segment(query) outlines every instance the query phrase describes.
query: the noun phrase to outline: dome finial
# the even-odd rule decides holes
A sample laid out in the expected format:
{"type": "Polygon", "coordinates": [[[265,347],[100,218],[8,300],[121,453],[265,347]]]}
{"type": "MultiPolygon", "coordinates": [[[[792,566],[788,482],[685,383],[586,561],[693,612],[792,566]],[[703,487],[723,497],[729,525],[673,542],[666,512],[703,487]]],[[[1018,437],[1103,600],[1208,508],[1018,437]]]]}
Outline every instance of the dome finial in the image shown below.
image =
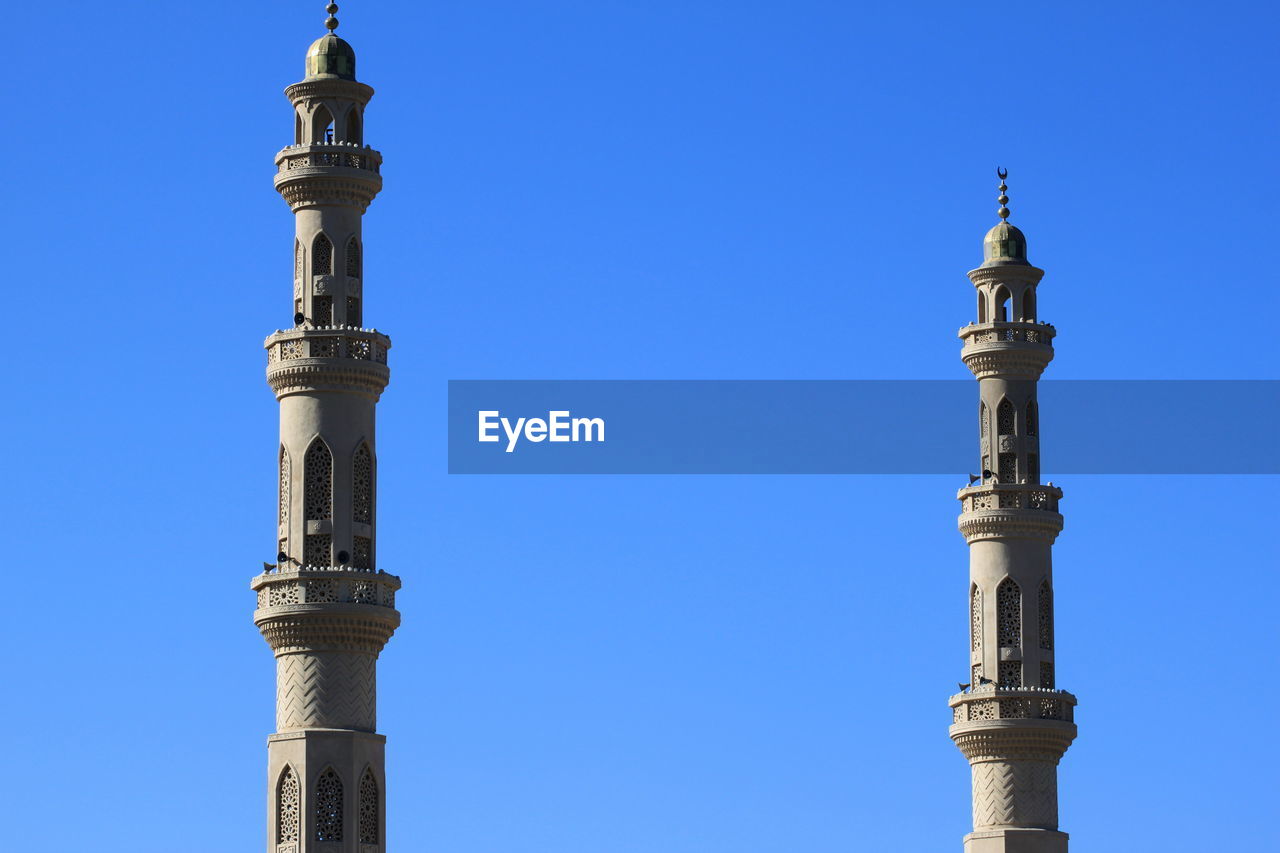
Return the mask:
{"type": "Polygon", "coordinates": [[[1009,199],[1006,194],[1007,186],[1005,180],[1008,175],[1007,170],[999,167],[997,169],[997,175],[1000,180],[1000,184],[998,188],[1000,192],[997,201],[1001,206],[999,209],[998,214],[1001,220],[1007,220],[1010,214],[1010,210],[1007,206],[1009,199]]]}
{"type": "Polygon", "coordinates": [[[326,7],[326,11],[329,16],[325,22],[326,27],[331,34],[339,25],[339,21],[335,16],[339,8],[336,3],[330,2],[326,7]]]}

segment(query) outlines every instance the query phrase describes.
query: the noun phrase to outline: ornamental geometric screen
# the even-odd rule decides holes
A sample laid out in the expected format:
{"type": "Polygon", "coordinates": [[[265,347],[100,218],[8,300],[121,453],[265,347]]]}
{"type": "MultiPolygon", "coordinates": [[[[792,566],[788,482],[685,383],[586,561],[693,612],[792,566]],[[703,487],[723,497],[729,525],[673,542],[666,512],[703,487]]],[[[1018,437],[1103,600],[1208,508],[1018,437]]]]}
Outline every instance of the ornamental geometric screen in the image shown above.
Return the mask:
{"type": "Polygon", "coordinates": [[[1039,648],[1046,650],[1053,650],[1053,618],[1052,591],[1047,579],[1042,582],[1039,591],[1038,611],[1039,625],[1038,629],[1039,637],[1039,648]]]}
{"type": "Polygon", "coordinates": [[[1054,664],[1043,660],[1040,664],[1040,687],[1050,689],[1055,688],[1054,679],[1054,664]]]}
{"type": "Polygon", "coordinates": [[[998,627],[999,645],[1003,647],[1019,647],[1021,643],[1021,602],[1020,587],[1011,578],[1007,578],[997,588],[998,627]]]}
{"type": "Polygon", "coordinates": [[[971,651],[980,651],[982,647],[982,594],[978,586],[975,584],[971,586],[971,651]]]}
{"type": "Polygon", "coordinates": [[[1000,687],[1011,688],[1020,688],[1022,685],[1022,661],[999,661],[998,683],[1000,687]]]}
{"type": "Polygon", "coordinates": [[[300,840],[300,787],[298,778],[291,767],[286,767],[280,778],[277,788],[277,843],[296,842],[300,840]]]}
{"type": "Polygon", "coordinates": [[[349,239],[346,250],[346,275],[350,277],[360,277],[360,244],[354,236],[349,239]]]}
{"type": "Polygon", "coordinates": [[[1018,482],[1017,477],[1017,468],[1016,463],[1017,453],[998,453],[998,481],[1003,484],[1012,484],[1018,482]]]}
{"type": "Polygon", "coordinates": [[[1035,401],[1029,401],[1027,405],[1026,414],[1026,434],[1032,436],[1037,435],[1037,414],[1035,401]]]}
{"type": "Polygon", "coordinates": [[[346,296],[346,325],[361,328],[360,303],[359,298],[352,296],[346,296]]]}
{"type": "Polygon", "coordinates": [[[302,247],[300,241],[295,239],[295,260],[294,277],[295,281],[302,281],[304,278],[304,252],[302,247]]]}
{"type": "Polygon", "coordinates": [[[997,431],[999,435],[1014,435],[1015,414],[1013,405],[1006,399],[1002,400],[997,409],[997,431]]]}
{"type": "Polygon", "coordinates": [[[333,271],[333,245],[324,233],[319,233],[313,242],[312,259],[312,275],[331,275],[333,271]]]}
{"type": "Polygon", "coordinates": [[[353,462],[353,520],[365,524],[371,524],[372,519],[373,469],[372,455],[366,442],[362,443],[357,450],[353,462]]]}
{"type": "Polygon", "coordinates": [[[305,518],[309,520],[324,520],[332,518],[332,456],[326,444],[317,436],[307,450],[304,462],[304,470],[305,518]]]}
{"type": "Polygon", "coordinates": [[[313,301],[311,322],[313,327],[325,327],[333,325],[333,296],[314,296],[313,301]]]}
{"type": "Polygon", "coordinates": [[[378,830],[378,787],[370,769],[366,771],[359,785],[359,843],[364,844],[378,844],[379,835],[378,830]]]}
{"type": "Polygon", "coordinates": [[[279,474],[280,478],[279,491],[279,525],[285,525],[288,521],[290,494],[290,460],[286,448],[281,444],[279,456],[279,474]]]}
{"type": "Polygon", "coordinates": [[[984,402],[980,404],[980,434],[982,438],[986,438],[989,433],[989,414],[987,405],[984,402]]]}
{"type": "Polygon", "coordinates": [[[343,786],[340,779],[332,768],[328,768],[317,781],[315,811],[316,841],[341,841],[343,837],[343,786]]]}

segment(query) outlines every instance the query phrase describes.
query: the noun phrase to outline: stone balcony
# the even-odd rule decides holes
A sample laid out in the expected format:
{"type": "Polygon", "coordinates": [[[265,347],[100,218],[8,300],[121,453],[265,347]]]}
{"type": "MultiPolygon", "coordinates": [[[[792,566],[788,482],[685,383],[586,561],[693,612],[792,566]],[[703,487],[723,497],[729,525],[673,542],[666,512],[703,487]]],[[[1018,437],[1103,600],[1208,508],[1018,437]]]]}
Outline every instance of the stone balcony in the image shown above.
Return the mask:
{"type": "Polygon", "coordinates": [[[395,595],[401,584],[400,578],[385,572],[336,567],[305,566],[300,568],[260,574],[249,583],[258,598],[253,621],[277,654],[305,651],[331,650],[354,651],[377,654],[399,625],[401,615],[395,608],[395,595]]]}
{"type": "Polygon", "coordinates": [[[961,356],[976,378],[994,377],[1038,379],[1044,369],[1053,357],[1052,341],[1056,334],[1054,327],[1046,323],[993,322],[968,325],[957,333],[963,342],[961,356]]]}
{"type": "Polygon", "coordinates": [[[391,345],[389,338],[376,330],[342,326],[278,331],[267,338],[264,345],[268,356],[267,381],[278,398],[294,393],[313,391],[339,391],[360,393],[377,399],[389,381],[390,372],[387,363],[387,352],[391,345]]]}
{"type": "Polygon", "coordinates": [[[275,160],[279,174],[286,175],[299,170],[342,168],[359,170],[379,174],[383,155],[368,146],[359,146],[352,143],[307,143],[287,147],[277,154],[275,160]]]}
{"type": "Polygon", "coordinates": [[[989,685],[951,696],[948,704],[953,709],[953,724],[999,720],[1049,720],[1073,722],[1074,708],[1077,701],[1075,696],[1065,691],[1046,688],[1008,688],[989,685]]]}
{"type": "Polygon", "coordinates": [[[274,178],[274,186],[294,211],[328,205],[357,207],[363,212],[382,188],[380,169],[382,155],[374,149],[349,143],[309,143],[287,147],[276,155],[277,172],[274,178]]]}
{"type": "Polygon", "coordinates": [[[959,517],[959,528],[969,543],[991,539],[1008,539],[1027,538],[1053,542],[1063,526],[1063,517],[1058,511],[1058,504],[1063,490],[1052,485],[987,483],[959,489],[956,497],[962,502],[962,513],[959,517]]]}

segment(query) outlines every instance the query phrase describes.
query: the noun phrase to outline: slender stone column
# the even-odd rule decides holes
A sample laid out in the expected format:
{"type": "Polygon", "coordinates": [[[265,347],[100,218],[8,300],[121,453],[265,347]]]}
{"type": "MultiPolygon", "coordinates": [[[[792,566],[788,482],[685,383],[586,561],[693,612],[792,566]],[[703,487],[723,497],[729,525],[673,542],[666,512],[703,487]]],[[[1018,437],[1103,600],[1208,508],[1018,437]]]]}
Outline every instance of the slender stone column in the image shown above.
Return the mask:
{"type": "Polygon", "coordinates": [[[1004,221],[1009,213],[1002,172],[1000,222],[984,238],[984,264],[968,274],[978,293],[978,322],[961,329],[962,358],[979,383],[980,480],[958,493],[963,506],[958,525],[970,547],[969,621],[970,687],[949,699],[954,714],[950,735],[972,766],[973,831],[964,838],[965,853],[1066,853],[1068,836],[1058,829],[1057,764],[1076,734],[1073,695],[1056,689],[1054,645],[1051,547],[1064,522],[1057,509],[1062,490],[1040,482],[1038,380],[1053,356],[1054,327],[1036,319],[1037,287],[1044,273],[1027,262],[1024,234],[1004,221]]]}
{"type": "Polygon", "coordinates": [[[364,112],[374,90],[355,80],[355,54],[349,44],[334,35],[336,4],[328,5],[330,33],[314,43],[307,54],[305,79],[285,89],[294,110],[295,142],[277,155],[275,185],[295,214],[293,297],[288,309],[292,327],[267,337],[267,380],[280,403],[279,498],[276,541],[277,563],[251,581],[258,598],[254,619],[277,659],[277,731],[268,738],[267,853],[383,853],[385,846],[384,738],[376,732],[376,660],[401,620],[394,601],[400,580],[376,568],[376,404],[389,379],[387,336],[363,327],[362,215],[381,188],[381,155],[363,143],[364,112]]]}

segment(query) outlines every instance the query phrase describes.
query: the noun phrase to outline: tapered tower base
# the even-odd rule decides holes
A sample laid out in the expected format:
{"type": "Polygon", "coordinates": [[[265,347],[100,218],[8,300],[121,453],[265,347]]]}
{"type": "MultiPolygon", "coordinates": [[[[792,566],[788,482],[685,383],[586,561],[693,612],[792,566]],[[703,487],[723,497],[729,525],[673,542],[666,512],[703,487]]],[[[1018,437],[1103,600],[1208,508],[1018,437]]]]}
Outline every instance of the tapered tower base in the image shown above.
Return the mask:
{"type": "Polygon", "coordinates": [[[1068,853],[1068,834],[1059,831],[1039,829],[1007,828],[972,832],[964,837],[964,853],[1068,853]]]}

